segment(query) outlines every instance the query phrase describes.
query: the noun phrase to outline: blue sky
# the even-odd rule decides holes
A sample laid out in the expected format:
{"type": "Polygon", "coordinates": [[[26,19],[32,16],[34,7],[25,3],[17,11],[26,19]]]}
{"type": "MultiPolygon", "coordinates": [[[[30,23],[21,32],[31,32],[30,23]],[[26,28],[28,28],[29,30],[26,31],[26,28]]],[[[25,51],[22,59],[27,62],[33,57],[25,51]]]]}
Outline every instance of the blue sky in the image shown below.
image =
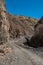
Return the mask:
{"type": "Polygon", "coordinates": [[[7,11],[12,14],[15,15],[21,15],[30,17],[35,18],[41,18],[39,17],[43,16],[43,0],[5,0],[6,6],[7,11]]]}

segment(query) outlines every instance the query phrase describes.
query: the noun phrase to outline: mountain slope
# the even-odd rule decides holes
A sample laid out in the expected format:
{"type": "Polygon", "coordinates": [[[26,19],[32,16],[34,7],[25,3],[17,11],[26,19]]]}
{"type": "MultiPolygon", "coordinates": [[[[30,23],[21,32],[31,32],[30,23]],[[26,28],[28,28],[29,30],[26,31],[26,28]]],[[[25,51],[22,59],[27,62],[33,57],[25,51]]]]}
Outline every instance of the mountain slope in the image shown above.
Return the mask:
{"type": "Polygon", "coordinates": [[[7,15],[10,25],[10,29],[9,30],[10,36],[14,38],[17,37],[24,36],[24,35],[28,36],[33,35],[34,31],[34,26],[37,22],[37,19],[29,18],[31,17],[19,16],[15,16],[8,13],[5,14],[7,15]]]}

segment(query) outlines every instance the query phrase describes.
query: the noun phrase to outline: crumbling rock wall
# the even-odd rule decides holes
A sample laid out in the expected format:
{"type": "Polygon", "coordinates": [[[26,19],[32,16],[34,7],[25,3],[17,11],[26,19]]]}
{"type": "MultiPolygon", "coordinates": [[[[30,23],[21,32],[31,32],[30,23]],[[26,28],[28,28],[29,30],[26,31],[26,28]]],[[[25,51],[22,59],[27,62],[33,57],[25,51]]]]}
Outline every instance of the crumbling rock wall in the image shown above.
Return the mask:
{"type": "Polygon", "coordinates": [[[8,13],[5,14],[7,15],[10,25],[10,30],[9,28],[10,37],[15,38],[23,36],[27,35],[25,36],[32,36],[34,32],[34,25],[36,24],[37,20],[38,19],[33,19],[29,17],[21,16],[15,16],[8,13]]]}
{"type": "Polygon", "coordinates": [[[4,4],[4,0],[0,0],[0,43],[3,42],[4,43],[8,41],[9,35],[8,31],[9,29],[9,25],[6,14],[6,10],[4,4]]]}

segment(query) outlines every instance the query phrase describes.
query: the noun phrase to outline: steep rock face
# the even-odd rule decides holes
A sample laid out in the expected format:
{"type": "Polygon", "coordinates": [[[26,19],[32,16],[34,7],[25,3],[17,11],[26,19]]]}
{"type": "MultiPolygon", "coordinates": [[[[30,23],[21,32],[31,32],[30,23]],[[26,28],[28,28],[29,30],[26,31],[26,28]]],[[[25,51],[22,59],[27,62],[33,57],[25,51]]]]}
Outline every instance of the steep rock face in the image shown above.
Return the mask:
{"type": "Polygon", "coordinates": [[[6,39],[8,42],[9,34],[8,32],[9,28],[9,24],[7,18],[6,20],[7,17],[5,11],[6,13],[6,10],[4,4],[4,0],[0,0],[0,44],[2,40],[5,44],[6,39]]]}
{"type": "Polygon", "coordinates": [[[41,17],[41,18],[34,27],[35,33],[35,35],[39,35],[37,34],[42,35],[43,35],[43,17],[41,17]]]}
{"type": "Polygon", "coordinates": [[[14,38],[26,35],[27,36],[32,36],[34,33],[34,26],[37,22],[37,20],[35,19],[33,19],[29,17],[19,16],[15,16],[11,15],[8,13],[5,14],[7,15],[10,25],[10,27],[9,32],[11,37],[14,38]]]}
{"type": "Polygon", "coordinates": [[[35,26],[34,28],[35,32],[35,33],[31,39],[30,42],[30,46],[35,47],[43,47],[43,17],[42,17],[35,26]]]}
{"type": "MultiPolygon", "coordinates": [[[[12,47],[10,46],[10,44],[9,45],[10,41],[9,41],[9,27],[10,27],[10,25],[8,21],[8,20],[6,15],[6,10],[4,5],[4,0],[0,0],[0,64],[3,65],[3,64],[6,65],[6,62],[3,62],[3,61],[6,61],[7,58],[9,58],[9,57],[12,54],[12,51],[13,50],[12,47]],[[7,54],[7,53],[9,53],[7,54]],[[7,55],[7,56],[6,55],[7,55]],[[5,57],[6,56],[6,57],[5,57]]],[[[7,63],[7,65],[9,64],[7,63]]],[[[10,59],[11,59],[11,56],[10,59]]],[[[9,61],[9,60],[8,61],[9,61]]]]}

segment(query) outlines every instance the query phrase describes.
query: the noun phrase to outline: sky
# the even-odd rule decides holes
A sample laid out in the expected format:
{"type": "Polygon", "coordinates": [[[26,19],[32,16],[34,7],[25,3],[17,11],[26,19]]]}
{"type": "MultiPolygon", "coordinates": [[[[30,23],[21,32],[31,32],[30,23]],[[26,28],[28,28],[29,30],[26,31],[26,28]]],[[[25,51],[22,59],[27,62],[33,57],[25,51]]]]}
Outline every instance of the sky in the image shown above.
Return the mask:
{"type": "Polygon", "coordinates": [[[43,17],[43,0],[5,0],[6,6],[7,13],[8,12],[11,14],[16,15],[20,15],[30,17],[39,19],[42,15],[43,17]]]}

